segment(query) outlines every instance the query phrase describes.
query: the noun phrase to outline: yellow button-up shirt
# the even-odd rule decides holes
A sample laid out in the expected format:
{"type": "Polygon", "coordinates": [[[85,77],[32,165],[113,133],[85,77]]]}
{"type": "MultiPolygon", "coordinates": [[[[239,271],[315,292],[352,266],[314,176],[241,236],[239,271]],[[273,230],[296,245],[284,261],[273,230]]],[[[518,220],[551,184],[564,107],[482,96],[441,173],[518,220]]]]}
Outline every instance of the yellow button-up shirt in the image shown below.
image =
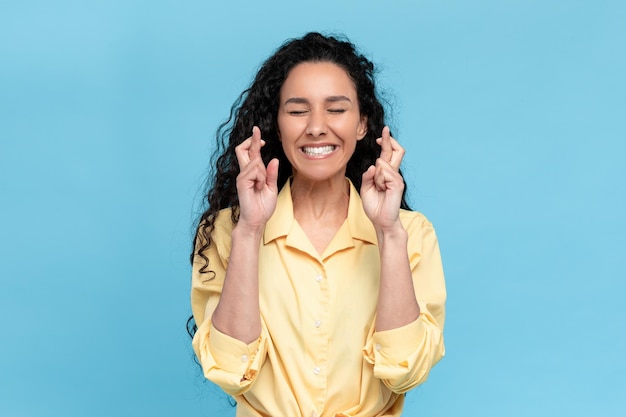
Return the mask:
{"type": "Polygon", "coordinates": [[[401,416],[405,392],[425,381],[431,368],[444,354],[443,332],[446,291],[437,239],[431,223],[420,213],[400,210],[400,219],[408,234],[408,253],[416,295],[421,311],[420,317],[412,323],[396,329],[377,332],[374,327],[380,276],[380,261],[375,230],[363,210],[360,197],[351,183],[348,217],[322,255],[318,254],[294,217],[290,186],[288,181],[279,194],[276,209],[266,225],[259,255],[259,290],[262,331],[259,339],[248,345],[213,328],[210,320],[219,300],[230,254],[232,225],[230,209],[222,210],[217,217],[210,247],[206,252],[211,273],[198,273],[205,261],[197,257],[193,264],[191,298],[192,309],[198,328],[192,343],[206,376],[237,400],[237,417],[348,417],[401,416]]]}

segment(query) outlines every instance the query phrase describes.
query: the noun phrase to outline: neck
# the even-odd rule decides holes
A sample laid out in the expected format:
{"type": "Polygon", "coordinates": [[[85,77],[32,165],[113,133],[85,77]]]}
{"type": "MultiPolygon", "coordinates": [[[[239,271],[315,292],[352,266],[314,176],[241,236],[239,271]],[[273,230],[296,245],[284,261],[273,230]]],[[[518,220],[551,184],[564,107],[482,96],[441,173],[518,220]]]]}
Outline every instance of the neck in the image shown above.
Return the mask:
{"type": "Polygon", "coordinates": [[[295,216],[298,221],[305,219],[311,220],[332,219],[343,221],[347,215],[349,199],[349,183],[344,177],[317,182],[308,181],[294,177],[291,186],[291,191],[295,216]]]}

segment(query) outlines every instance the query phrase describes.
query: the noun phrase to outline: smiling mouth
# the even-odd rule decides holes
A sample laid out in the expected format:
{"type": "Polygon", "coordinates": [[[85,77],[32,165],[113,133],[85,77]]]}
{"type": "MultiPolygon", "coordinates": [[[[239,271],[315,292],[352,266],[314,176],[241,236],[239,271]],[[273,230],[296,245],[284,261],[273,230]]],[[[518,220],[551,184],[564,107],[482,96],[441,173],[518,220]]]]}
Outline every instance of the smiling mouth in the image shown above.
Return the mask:
{"type": "Polygon", "coordinates": [[[303,153],[304,153],[309,156],[322,156],[327,155],[333,152],[336,148],[336,146],[332,145],[325,145],[327,146],[305,147],[301,148],[303,153]]]}

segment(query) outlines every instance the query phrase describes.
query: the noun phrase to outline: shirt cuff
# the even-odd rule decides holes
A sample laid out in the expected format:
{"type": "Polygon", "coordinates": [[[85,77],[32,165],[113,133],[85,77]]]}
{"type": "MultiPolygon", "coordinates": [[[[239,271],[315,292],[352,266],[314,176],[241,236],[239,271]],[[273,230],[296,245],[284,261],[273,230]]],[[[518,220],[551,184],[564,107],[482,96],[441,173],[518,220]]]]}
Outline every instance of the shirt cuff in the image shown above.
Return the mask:
{"type": "Polygon", "coordinates": [[[242,375],[242,380],[252,380],[257,374],[259,367],[257,355],[260,345],[261,337],[249,344],[243,342],[219,331],[211,323],[208,339],[208,343],[213,357],[217,366],[226,372],[238,375],[242,375]]]}
{"type": "Polygon", "coordinates": [[[376,363],[381,365],[385,364],[394,365],[398,365],[404,367],[408,367],[408,358],[414,354],[417,346],[421,345],[423,338],[424,340],[426,330],[421,317],[404,326],[394,329],[375,332],[371,340],[370,346],[366,346],[366,352],[371,359],[376,363]]]}

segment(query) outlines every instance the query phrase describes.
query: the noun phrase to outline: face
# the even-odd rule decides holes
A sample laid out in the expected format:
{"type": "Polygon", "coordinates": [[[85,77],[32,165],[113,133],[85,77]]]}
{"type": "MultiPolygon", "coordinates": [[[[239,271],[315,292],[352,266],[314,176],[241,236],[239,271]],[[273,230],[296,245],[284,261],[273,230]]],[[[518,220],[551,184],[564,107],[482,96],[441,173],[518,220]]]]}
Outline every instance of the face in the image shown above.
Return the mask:
{"type": "Polygon", "coordinates": [[[347,164],[355,149],[357,141],[362,139],[367,131],[367,118],[360,115],[358,99],[355,86],[345,70],[333,63],[321,62],[307,63],[296,65],[290,72],[281,89],[278,116],[278,125],[282,147],[293,168],[294,181],[302,179],[310,181],[323,181],[337,179],[343,181],[347,164]]]}

